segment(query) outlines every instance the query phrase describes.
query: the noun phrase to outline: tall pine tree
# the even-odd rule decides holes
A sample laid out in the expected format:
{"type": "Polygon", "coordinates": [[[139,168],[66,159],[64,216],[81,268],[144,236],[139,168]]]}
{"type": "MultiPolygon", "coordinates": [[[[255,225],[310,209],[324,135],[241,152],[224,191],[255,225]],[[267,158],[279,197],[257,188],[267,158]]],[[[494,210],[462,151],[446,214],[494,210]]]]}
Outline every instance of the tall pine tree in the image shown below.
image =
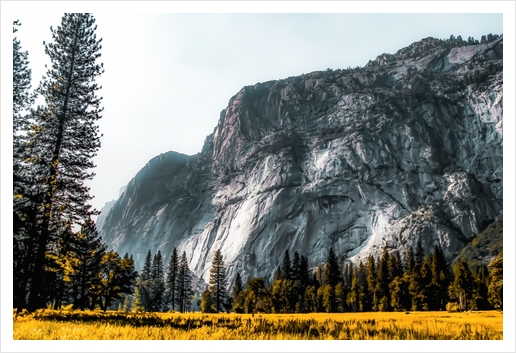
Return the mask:
{"type": "Polygon", "coordinates": [[[179,267],[177,279],[176,297],[175,299],[181,313],[185,312],[189,307],[190,301],[193,294],[191,278],[190,272],[186,255],[186,252],[183,252],[179,263],[179,267]]]}
{"type": "Polygon", "coordinates": [[[220,249],[218,249],[215,254],[212,262],[212,266],[210,272],[210,292],[214,302],[217,313],[222,310],[226,300],[227,289],[227,285],[226,270],[223,259],[220,249]]]}
{"type": "Polygon", "coordinates": [[[175,305],[176,301],[175,298],[177,288],[177,284],[179,267],[179,260],[176,248],[174,247],[169,263],[167,271],[165,280],[166,294],[166,303],[169,304],[172,310],[175,310],[175,305]]]}
{"type": "Polygon", "coordinates": [[[159,249],[156,255],[155,255],[152,263],[151,274],[150,286],[151,290],[151,301],[150,305],[151,307],[151,311],[162,311],[164,307],[164,294],[165,290],[164,275],[162,255],[159,249]]]}
{"type": "Polygon", "coordinates": [[[326,263],[324,270],[324,283],[330,285],[335,288],[338,282],[342,280],[342,278],[337,257],[332,246],[329,251],[326,263]]]}
{"type": "MultiPolygon", "coordinates": [[[[26,306],[27,286],[33,262],[34,237],[30,238],[27,230],[31,229],[31,225],[36,223],[35,202],[31,194],[31,171],[24,162],[24,148],[26,144],[26,131],[29,125],[28,114],[24,114],[30,108],[34,101],[34,94],[30,93],[31,83],[31,71],[29,67],[28,52],[21,50],[21,43],[17,37],[13,37],[13,285],[14,307],[20,310],[26,306]]],[[[13,34],[18,31],[17,27],[21,25],[18,21],[13,21],[13,34]]]]}
{"type": "Polygon", "coordinates": [[[281,268],[281,278],[284,279],[290,280],[292,277],[292,266],[290,258],[288,248],[285,252],[282,265],[281,268]]]}
{"type": "Polygon", "coordinates": [[[53,42],[45,45],[45,52],[50,58],[51,64],[38,90],[45,98],[45,106],[39,108],[33,113],[34,125],[28,140],[33,147],[30,160],[42,186],[43,198],[38,210],[41,215],[41,221],[33,233],[37,238],[28,304],[29,311],[45,307],[46,294],[44,288],[44,282],[46,271],[46,247],[67,228],[71,225],[80,224],[96,213],[88,203],[91,198],[88,187],[84,185],[84,181],[92,179],[94,174],[87,171],[95,166],[92,159],[100,147],[100,137],[96,123],[102,110],[100,106],[101,100],[96,93],[100,88],[94,81],[103,71],[103,65],[96,62],[100,56],[101,40],[97,40],[95,20],[91,14],[75,13],[63,15],[61,24],[55,30],[51,28],[53,42]]]}

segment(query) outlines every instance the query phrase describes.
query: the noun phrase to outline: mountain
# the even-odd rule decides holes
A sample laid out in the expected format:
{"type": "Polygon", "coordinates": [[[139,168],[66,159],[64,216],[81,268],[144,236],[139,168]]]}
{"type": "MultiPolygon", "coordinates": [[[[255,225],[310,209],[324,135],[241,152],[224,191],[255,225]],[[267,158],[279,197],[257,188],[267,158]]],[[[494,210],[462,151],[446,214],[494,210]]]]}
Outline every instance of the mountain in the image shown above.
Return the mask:
{"type": "Polygon", "coordinates": [[[503,188],[503,37],[491,36],[482,43],[426,38],[392,54],[382,54],[362,68],[323,71],[247,86],[231,98],[212,134],[207,137],[202,151],[193,157],[170,151],[154,158],[135,176],[104,218],[99,231],[108,245],[121,253],[132,253],[140,269],[149,248],[154,253],[160,250],[167,262],[174,247],[186,252],[192,272],[207,282],[214,252],[220,248],[228,267],[229,283],[239,271],[245,281],[258,276],[271,279],[286,250],[307,256],[312,267],[324,262],[331,246],[342,261],[359,261],[372,253],[376,256],[384,246],[393,251],[404,251],[419,240],[427,253],[440,241],[450,262],[479,233],[502,214],[503,188]]]}

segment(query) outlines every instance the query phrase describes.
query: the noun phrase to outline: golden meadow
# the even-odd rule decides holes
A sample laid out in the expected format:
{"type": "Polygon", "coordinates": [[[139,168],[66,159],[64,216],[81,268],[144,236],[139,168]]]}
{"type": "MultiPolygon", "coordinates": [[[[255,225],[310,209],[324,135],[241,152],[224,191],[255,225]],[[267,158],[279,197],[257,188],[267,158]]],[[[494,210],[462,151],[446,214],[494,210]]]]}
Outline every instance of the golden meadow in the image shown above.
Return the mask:
{"type": "Polygon", "coordinates": [[[20,340],[499,340],[503,339],[503,313],[495,311],[449,313],[444,311],[434,312],[399,312],[337,313],[283,314],[250,314],[148,313],[142,314],[118,312],[55,310],[46,309],[30,313],[13,314],[13,340],[20,340]]]}

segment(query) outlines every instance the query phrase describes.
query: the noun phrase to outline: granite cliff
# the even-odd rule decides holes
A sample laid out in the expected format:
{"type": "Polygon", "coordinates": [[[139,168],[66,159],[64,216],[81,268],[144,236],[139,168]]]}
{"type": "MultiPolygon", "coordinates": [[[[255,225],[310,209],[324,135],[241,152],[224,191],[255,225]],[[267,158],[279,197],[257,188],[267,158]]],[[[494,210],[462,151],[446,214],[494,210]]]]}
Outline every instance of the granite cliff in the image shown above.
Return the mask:
{"type": "Polygon", "coordinates": [[[228,268],[230,283],[239,270],[244,280],[259,276],[270,280],[286,249],[307,256],[312,266],[324,262],[331,246],[343,261],[357,261],[372,253],[376,255],[384,246],[393,251],[402,251],[419,240],[427,252],[437,243],[441,243],[449,259],[454,258],[475,234],[479,233],[502,213],[503,189],[503,37],[495,37],[482,43],[426,38],[392,54],[382,54],[362,68],[323,71],[247,86],[231,98],[212,134],[207,137],[202,151],[193,157],[170,151],[154,158],[137,174],[113,205],[103,212],[99,231],[108,245],[121,253],[132,252],[140,269],[148,249],[155,253],[159,248],[167,262],[174,246],[186,251],[192,271],[207,282],[213,254],[220,248],[228,268]]]}

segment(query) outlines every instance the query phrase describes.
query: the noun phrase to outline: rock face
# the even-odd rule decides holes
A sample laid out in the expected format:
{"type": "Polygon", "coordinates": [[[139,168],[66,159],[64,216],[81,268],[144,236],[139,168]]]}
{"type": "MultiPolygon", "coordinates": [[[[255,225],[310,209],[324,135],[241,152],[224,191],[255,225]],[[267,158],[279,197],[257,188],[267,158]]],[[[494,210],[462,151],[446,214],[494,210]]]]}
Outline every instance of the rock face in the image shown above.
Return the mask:
{"type": "Polygon", "coordinates": [[[362,68],[319,72],[245,87],[230,100],[213,133],[208,136],[201,152],[193,157],[171,152],[155,157],[136,175],[104,218],[99,230],[107,244],[121,253],[132,252],[140,269],[148,249],[154,253],[160,250],[167,262],[174,247],[187,253],[191,270],[207,282],[214,252],[220,248],[228,267],[229,283],[239,271],[245,281],[256,276],[271,279],[286,250],[307,256],[311,265],[323,264],[331,246],[342,261],[358,261],[372,253],[376,256],[384,246],[393,251],[404,251],[419,240],[428,253],[440,242],[450,259],[456,256],[474,234],[481,231],[502,213],[503,78],[502,37],[479,44],[427,38],[393,54],[382,54],[362,68]]]}

